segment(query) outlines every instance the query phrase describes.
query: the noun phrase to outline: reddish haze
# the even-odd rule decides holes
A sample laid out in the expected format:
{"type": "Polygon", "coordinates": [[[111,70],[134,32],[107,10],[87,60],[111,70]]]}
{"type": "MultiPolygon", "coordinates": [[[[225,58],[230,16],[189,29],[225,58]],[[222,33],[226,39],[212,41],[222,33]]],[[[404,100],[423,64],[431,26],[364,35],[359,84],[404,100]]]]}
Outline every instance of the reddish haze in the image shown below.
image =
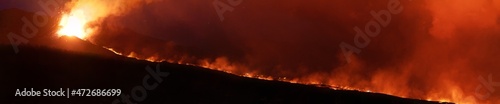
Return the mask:
{"type": "MultiPolygon", "coordinates": [[[[492,74],[493,81],[499,82],[500,56],[500,0],[401,0],[401,5],[404,9],[401,13],[392,15],[392,20],[388,26],[381,29],[381,33],[376,37],[370,38],[371,42],[357,54],[353,54],[351,63],[347,63],[339,46],[342,41],[352,45],[356,32],[352,29],[357,26],[364,28],[365,24],[374,19],[369,11],[377,11],[387,9],[388,0],[281,0],[277,1],[261,0],[245,0],[239,5],[234,7],[234,12],[226,12],[224,22],[220,20],[212,4],[213,0],[200,1],[196,0],[164,0],[148,4],[142,4],[122,15],[113,15],[105,19],[100,28],[100,32],[90,39],[94,43],[112,48],[116,51],[125,55],[152,60],[165,60],[173,62],[188,63],[206,67],[215,68],[241,75],[262,75],[282,79],[286,77],[288,81],[304,83],[321,83],[330,85],[343,86],[406,97],[423,99],[449,101],[464,103],[500,103],[500,86],[494,87],[498,91],[483,100],[476,97],[476,87],[482,85],[478,78],[482,76],[488,80],[488,75],[492,74]]],[[[479,94],[487,94],[488,90],[483,88],[479,94]]]]}

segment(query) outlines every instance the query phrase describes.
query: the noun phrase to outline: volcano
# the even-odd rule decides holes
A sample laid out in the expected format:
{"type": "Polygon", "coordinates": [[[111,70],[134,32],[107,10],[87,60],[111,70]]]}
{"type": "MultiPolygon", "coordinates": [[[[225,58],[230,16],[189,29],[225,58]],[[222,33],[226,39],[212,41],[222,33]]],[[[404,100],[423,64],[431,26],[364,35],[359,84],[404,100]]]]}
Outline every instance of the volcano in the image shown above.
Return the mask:
{"type": "MultiPolygon", "coordinates": [[[[291,104],[348,104],[371,103],[402,104],[440,104],[438,102],[404,98],[383,94],[357,91],[353,90],[335,90],[323,85],[308,85],[285,82],[274,80],[264,80],[244,77],[215,70],[191,65],[177,64],[165,62],[153,62],[120,56],[104,48],[79,39],[75,37],[54,37],[56,26],[56,20],[52,20],[47,28],[40,29],[40,33],[27,44],[20,45],[18,53],[13,52],[12,47],[6,39],[2,38],[2,44],[0,48],[0,55],[1,59],[0,66],[0,100],[6,104],[35,103],[49,103],[53,104],[62,103],[92,104],[101,103],[141,103],[154,104],[177,103],[214,103],[219,104],[250,103],[279,104],[284,103],[291,104]],[[16,89],[46,89],[70,88],[75,89],[122,89],[122,96],[108,97],[34,97],[15,97],[16,89]],[[144,81],[145,76],[149,76],[148,68],[166,73],[156,87],[146,90],[140,94],[134,89],[152,81],[144,81]]],[[[11,21],[13,25],[2,25],[2,34],[19,31],[22,24],[19,18],[33,14],[16,9],[9,9],[1,12],[2,22],[11,21]]]]}

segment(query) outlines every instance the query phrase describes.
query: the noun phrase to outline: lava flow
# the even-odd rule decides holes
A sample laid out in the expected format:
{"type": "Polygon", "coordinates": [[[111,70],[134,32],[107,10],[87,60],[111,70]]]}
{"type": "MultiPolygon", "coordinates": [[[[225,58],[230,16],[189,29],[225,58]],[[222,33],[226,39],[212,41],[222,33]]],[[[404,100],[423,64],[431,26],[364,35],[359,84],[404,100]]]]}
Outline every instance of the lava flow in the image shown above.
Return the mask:
{"type": "Polygon", "coordinates": [[[203,21],[218,20],[220,19],[205,19],[214,15],[196,10],[204,10],[205,4],[187,1],[135,0],[111,0],[107,1],[85,0],[79,0],[68,3],[69,11],[63,15],[60,24],[59,36],[74,36],[100,46],[122,56],[154,62],[166,62],[198,66],[242,76],[267,80],[274,80],[327,87],[334,89],[381,93],[402,97],[463,104],[473,104],[482,103],[491,104],[500,103],[499,92],[494,92],[497,86],[483,86],[497,81],[500,58],[498,45],[500,40],[500,0],[445,0],[399,1],[405,5],[404,12],[391,16],[392,21],[380,31],[380,35],[367,41],[368,45],[357,54],[350,56],[352,62],[346,63],[338,44],[347,40],[352,43],[352,39],[367,39],[357,35],[352,28],[358,26],[364,28],[364,24],[374,18],[372,11],[378,12],[378,7],[386,8],[387,0],[377,0],[358,3],[347,0],[317,1],[304,2],[299,0],[276,2],[268,2],[272,5],[283,5],[282,9],[274,6],[262,6],[258,1],[245,1],[245,7],[237,8],[239,15],[225,14],[232,17],[219,24],[203,21]],[[159,42],[126,34],[135,34],[123,28],[127,26],[144,34],[169,34],[163,36],[170,38],[159,42]],[[176,5],[187,2],[201,7],[181,5],[176,5]],[[141,8],[145,5],[151,6],[147,8],[141,8]]]}

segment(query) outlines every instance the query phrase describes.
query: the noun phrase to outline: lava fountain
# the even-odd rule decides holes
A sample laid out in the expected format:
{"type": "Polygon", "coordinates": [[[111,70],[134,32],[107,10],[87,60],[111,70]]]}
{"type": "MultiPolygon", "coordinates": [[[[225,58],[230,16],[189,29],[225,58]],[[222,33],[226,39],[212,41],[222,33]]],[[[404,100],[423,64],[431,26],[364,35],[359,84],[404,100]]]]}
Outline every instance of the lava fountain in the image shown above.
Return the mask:
{"type": "Polygon", "coordinates": [[[92,33],[93,30],[90,28],[88,28],[87,24],[90,22],[87,16],[89,16],[90,15],[86,15],[84,10],[78,9],[73,11],[72,11],[68,14],[64,14],[61,19],[59,26],[63,27],[57,32],[57,33],[59,37],[64,36],[73,36],[82,39],[82,40],[86,40],[87,36],[92,33]]]}
{"type": "Polygon", "coordinates": [[[74,0],[65,4],[69,12],[63,13],[63,14],[59,23],[60,29],[57,33],[59,37],[62,36],[73,36],[79,38],[83,40],[88,40],[92,34],[98,30],[98,26],[102,21],[103,18],[114,15],[120,15],[126,12],[130,9],[134,8],[140,4],[144,4],[152,2],[154,0],[74,0]]]}

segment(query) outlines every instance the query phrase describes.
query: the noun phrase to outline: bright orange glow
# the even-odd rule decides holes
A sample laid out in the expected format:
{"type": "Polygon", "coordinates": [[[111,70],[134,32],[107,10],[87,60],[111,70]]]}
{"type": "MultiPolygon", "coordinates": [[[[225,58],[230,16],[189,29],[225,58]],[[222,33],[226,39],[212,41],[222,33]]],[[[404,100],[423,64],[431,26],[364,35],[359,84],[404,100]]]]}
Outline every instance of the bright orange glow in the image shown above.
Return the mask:
{"type": "Polygon", "coordinates": [[[66,4],[67,8],[71,11],[63,14],[59,23],[60,29],[57,33],[59,37],[62,36],[73,36],[79,38],[83,40],[87,40],[98,28],[99,23],[101,22],[100,20],[110,15],[117,14],[119,13],[121,9],[116,9],[122,6],[129,6],[127,5],[119,5],[115,1],[101,0],[75,0],[66,4]],[[111,4],[116,4],[118,5],[109,5],[111,4]]]}
{"type": "Polygon", "coordinates": [[[72,36],[77,37],[84,40],[92,31],[92,29],[88,28],[87,29],[87,24],[90,22],[84,10],[77,9],[68,14],[64,14],[61,19],[59,26],[63,27],[57,32],[58,36],[72,36]]]}

